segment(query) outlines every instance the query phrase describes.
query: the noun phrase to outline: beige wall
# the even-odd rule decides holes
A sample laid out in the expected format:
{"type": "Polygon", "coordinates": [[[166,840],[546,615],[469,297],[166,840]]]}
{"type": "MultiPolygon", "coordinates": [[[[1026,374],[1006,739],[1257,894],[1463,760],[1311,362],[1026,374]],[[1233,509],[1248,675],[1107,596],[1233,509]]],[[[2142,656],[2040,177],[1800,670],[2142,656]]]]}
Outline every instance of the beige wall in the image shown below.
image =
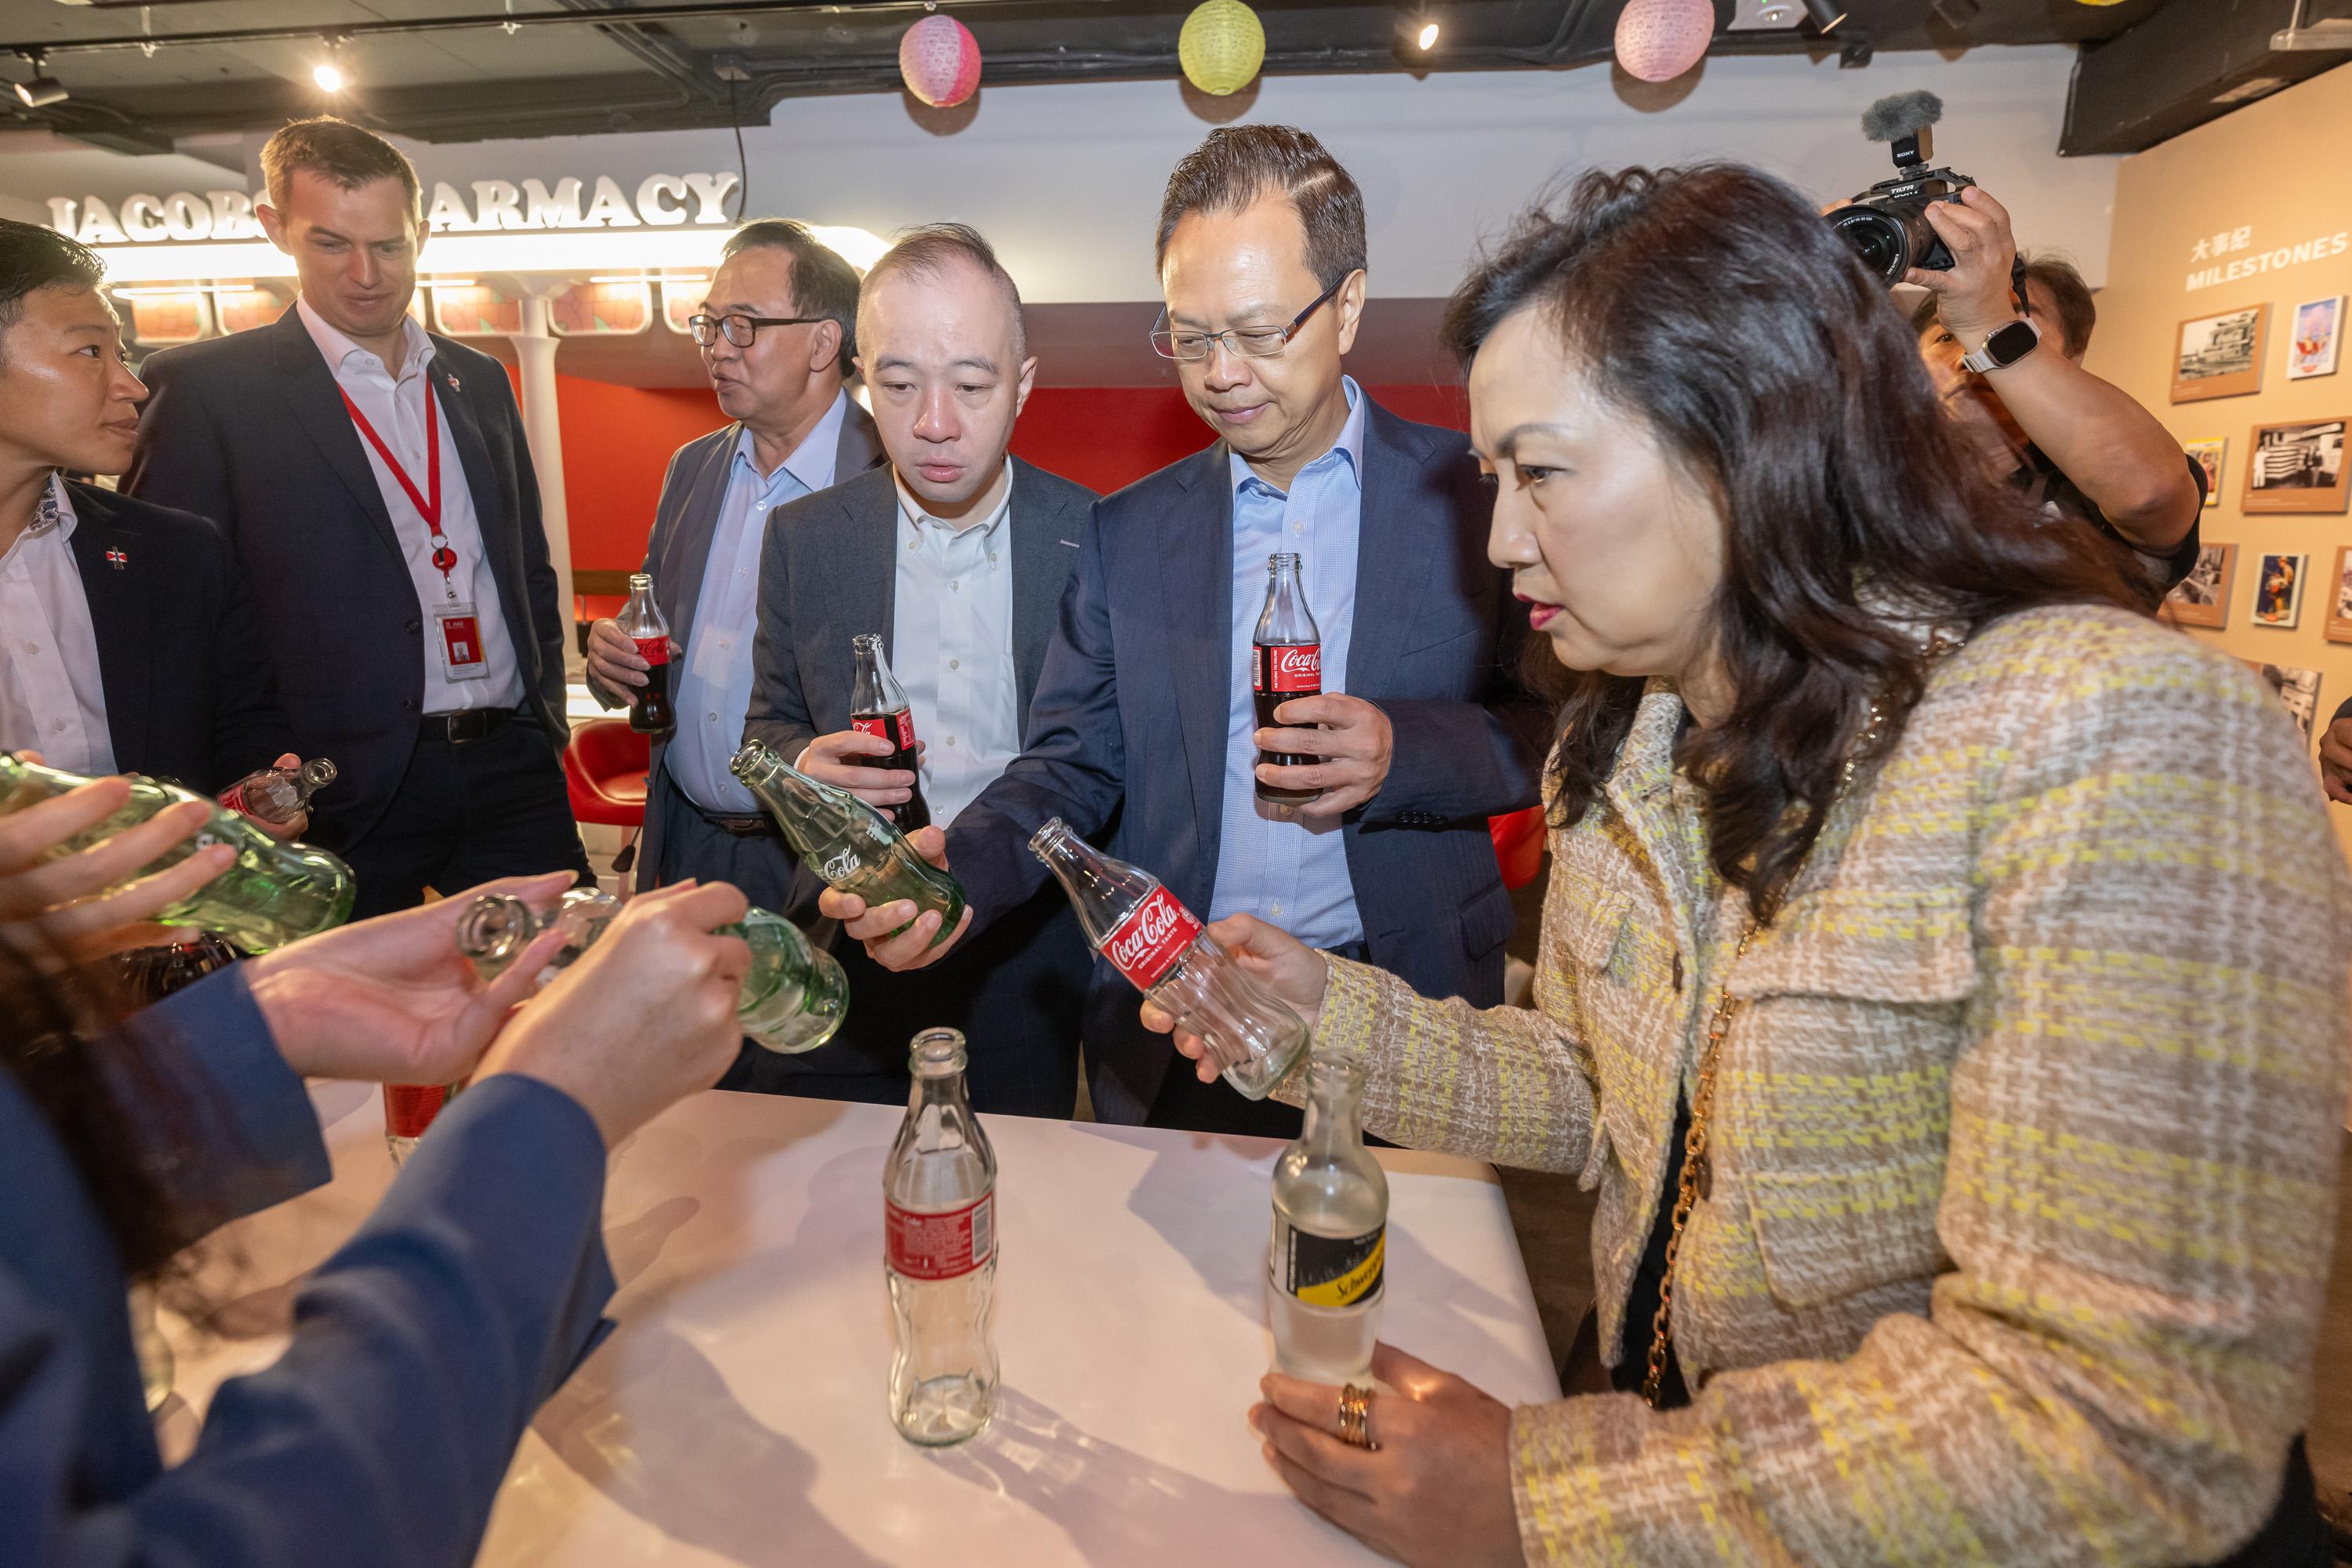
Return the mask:
{"type": "MultiPolygon", "coordinates": [[[[2352,68],[2339,68],[2127,160],[2120,169],[2107,283],[2088,366],[2138,398],[2183,442],[2224,436],[2229,441],[2218,504],[2202,513],[2205,540],[2240,544],[2226,628],[2191,633],[2240,658],[2321,671],[2318,725],[2352,693],[2352,647],[2326,640],[2336,550],[2352,542],[2352,515],[2245,515],[2241,508],[2252,429],[2256,425],[2352,415],[2352,349],[2343,353],[2337,374],[2295,381],[2287,380],[2288,332],[2297,303],[2352,291],[2352,247],[2335,255],[2335,237],[2352,232],[2352,68]],[[2263,303],[2271,307],[2261,391],[2252,395],[2176,405],[2168,402],[2177,331],[2180,321],[2263,303]],[[2250,620],[2258,556],[2281,550],[2307,553],[2310,567],[2299,625],[2292,631],[2255,626],[2250,620]],[[2198,239],[2251,227],[2251,244],[2218,258],[2196,259],[2198,239]],[[2250,272],[2268,256],[2288,264],[2190,290],[2192,276],[2238,261],[2250,272]],[[2294,263],[2293,247],[2316,240],[2316,258],[2294,263]]],[[[2352,855],[2352,807],[2335,806],[2338,835],[2352,855]]]]}

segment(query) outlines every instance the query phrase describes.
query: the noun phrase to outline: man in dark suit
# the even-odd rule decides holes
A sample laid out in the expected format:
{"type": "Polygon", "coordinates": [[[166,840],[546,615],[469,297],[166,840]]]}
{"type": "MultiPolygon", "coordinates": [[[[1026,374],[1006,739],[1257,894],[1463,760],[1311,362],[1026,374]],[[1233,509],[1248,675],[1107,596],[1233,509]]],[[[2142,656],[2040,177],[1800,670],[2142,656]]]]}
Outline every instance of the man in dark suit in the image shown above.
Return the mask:
{"type": "MultiPolygon", "coordinates": [[[[1464,437],[1388,415],[1341,372],[1366,297],[1361,196],[1349,175],[1310,135],[1284,126],[1241,126],[1215,131],[1171,176],[1157,240],[1167,320],[1154,344],[1176,363],[1188,399],[1220,437],[1217,444],[1105,500],[1094,509],[1035,700],[1024,753],[952,826],[944,847],[980,930],[1033,896],[1047,876],[1026,842],[1053,816],[1157,874],[1187,906],[1211,920],[1245,910],[1317,945],[1391,968],[1425,994],[1500,1003],[1504,942],[1513,923],[1485,819],[1534,803],[1548,717],[1509,674],[1528,628],[1484,551],[1488,510],[1464,437]],[[1322,645],[1322,695],[1283,702],[1275,730],[1255,724],[1250,650],[1273,551],[1296,552],[1322,645]],[[1321,794],[1296,810],[1256,800],[1256,783],[1321,794]],[[1321,758],[1304,767],[1258,763],[1259,750],[1321,758]]],[[[1141,1030],[1134,991],[1106,963],[1096,964],[1084,1031],[1094,1109],[1106,1121],[1290,1135],[1300,1114],[1171,1071],[1168,1041],[1141,1030]]],[[[910,904],[867,911],[856,899],[827,891],[821,906],[890,968],[934,963],[935,914],[893,940],[910,904]]]]}
{"type": "Polygon", "coordinates": [[[0,219],[0,749],[37,749],[53,764],[78,773],[137,772],[172,779],[209,795],[252,770],[297,759],[242,574],[226,540],[206,519],[140,502],[59,472],[119,473],[130,463],[143,387],[121,361],[120,321],[100,291],[102,262],[83,246],[46,227],[0,219]]]}
{"type": "MultiPolygon", "coordinates": [[[[881,766],[896,742],[853,730],[853,637],[878,634],[922,747],[919,784],[934,822],[951,824],[1018,752],[1093,492],[1007,456],[1012,429],[1033,380],[1017,290],[982,236],[960,225],[933,225],[904,236],[867,273],[858,322],[859,358],[891,464],[782,510],[770,523],[761,574],[758,673],[746,731],[804,771],[893,812],[911,799],[917,773],[881,766]]],[[[842,1030],[827,1046],[798,1058],[750,1050],[725,1086],[888,1103],[907,1097],[908,1038],[920,1027],[954,1026],[967,1034],[971,1100],[983,1111],[1068,1118],[1075,1109],[1081,1004],[1090,958],[1070,907],[1058,892],[1032,889],[978,939],[940,965],[909,976],[880,972],[854,942],[836,940],[855,998],[842,1030]]],[[[799,914],[822,885],[803,869],[799,914]]]]}
{"type": "Polygon", "coordinates": [[[415,169],[389,142],[335,120],[289,124],[262,151],[269,198],[257,211],[273,242],[296,258],[302,297],[275,325],[157,353],[144,366],[152,391],[126,488],[142,499],[199,512],[223,525],[247,571],[289,718],[305,752],[331,756],[341,769],[335,788],[319,796],[316,837],[353,864],[361,916],[415,904],[426,888],[460,889],[500,875],[587,868],[562,782],[564,624],[521,421],[504,368],[488,355],[426,332],[407,317],[423,231],[415,169]]]}
{"type": "MultiPolygon", "coordinates": [[[[689,322],[721,408],[734,422],[673,454],[645,556],[677,658],[669,685],[678,730],[654,745],[635,881],[639,890],[688,878],[732,882],[757,904],[781,910],[792,900],[792,871],[776,826],[727,768],[741,738],[753,680],[752,654],[761,545],[772,514],[885,460],[873,419],[846,395],[842,382],[853,361],[859,285],[856,271],[795,221],[764,220],[746,226],[728,239],[701,310],[689,322]]],[[[612,618],[592,626],[587,660],[590,689],[606,707],[619,707],[646,684],[647,662],[612,618]]]]}

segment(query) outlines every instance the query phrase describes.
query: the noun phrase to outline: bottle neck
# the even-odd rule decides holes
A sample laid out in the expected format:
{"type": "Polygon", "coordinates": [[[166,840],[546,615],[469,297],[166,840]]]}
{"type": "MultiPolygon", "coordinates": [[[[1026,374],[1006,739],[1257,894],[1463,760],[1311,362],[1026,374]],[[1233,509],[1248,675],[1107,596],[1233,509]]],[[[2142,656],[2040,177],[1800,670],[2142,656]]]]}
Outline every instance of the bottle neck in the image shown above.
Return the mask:
{"type": "Polygon", "coordinates": [[[1361,1147],[1360,1114],[1361,1076],[1351,1068],[1316,1058],[1309,1063],[1309,1085],[1300,1141],[1312,1154],[1340,1153],[1361,1147]]]}

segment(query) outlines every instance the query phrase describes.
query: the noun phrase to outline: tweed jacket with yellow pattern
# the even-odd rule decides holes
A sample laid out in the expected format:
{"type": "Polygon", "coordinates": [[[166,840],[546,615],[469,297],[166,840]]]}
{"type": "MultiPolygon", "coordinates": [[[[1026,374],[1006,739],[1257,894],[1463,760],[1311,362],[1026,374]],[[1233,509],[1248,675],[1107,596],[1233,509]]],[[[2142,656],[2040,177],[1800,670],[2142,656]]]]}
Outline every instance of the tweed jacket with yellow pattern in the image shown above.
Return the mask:
{"type": "MultiPolygon", "coordinates": [[[[2287,1444],[2306,1420],[2346,1096],[2352,889],[2304,746],[2273,698],[2237,662],[2122,611],[2065,607],[2006,617],[1942,660],[1885,760],[1853,781],[1783,908],[1727,975],[1738,998],[1715,1093],[1714,1182],[1685,1231],[1675,1294],[1677,1352],[1697,1391],[1692,1407],[1661,1415],[1625,1394],[1580,1397],[1514,1414],[1512,1475],[1527,1554],[1535,1562],[1675,1563],[2156,1563],[2215,1560],[2252,1535],[2276,1500],[2287,1444]]],[[[1748,911],[1708,868],[1702,800],[1671,764],[1681,700],[1653,682],[1601,801],[1554,840],[1534,1011],[1424,1001],[1380,971],[1333,959],[1316,1047],[1366,1053],[1366,1125],[1404,1144],[1567,1173],[1601,1190],[1592,1242],[1606,1359],[1646,1353],[1648,1326],[1622,1324],[1630,1281],[1658,1210],[1668,1134],[1748,911]]]]}

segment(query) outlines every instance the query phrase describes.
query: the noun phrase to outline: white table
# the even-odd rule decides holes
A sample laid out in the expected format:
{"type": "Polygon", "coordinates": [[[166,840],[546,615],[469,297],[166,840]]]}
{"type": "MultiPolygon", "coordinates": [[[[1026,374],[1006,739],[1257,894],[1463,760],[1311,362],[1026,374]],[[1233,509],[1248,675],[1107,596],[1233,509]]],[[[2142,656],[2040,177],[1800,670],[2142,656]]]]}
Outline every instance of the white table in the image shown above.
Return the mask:
{"type": "MultiPolygon", "coordinates": [[[[922,1563],[1049,1564],[1368,1563],[1381,1561],[1297,1503],[1265,1468],[1244,1416],[1270,1353],[1261,1300],[1273,1141],[1003,1117],[984,1119],[1000,1160],[996,1333],[1005,1381],[994,1425],[973,1443],[927,1452],[897,1436],[884,1401],[890,1330],[881,1263],[881,1170],[900,1110],[712,1091],[677,1106],[616,1152],[606,1204],[607,1247],[621,1287],[608,1311],[619,1326],[541,1412],[505,1481],[479,1563],[493,1565],[741,1564],[743,1568],[922,1563]]],[[[1384,1337],[1516,1404],[1559,1395],[1499,1185],[1486,1167],[1440,1156],[1381,1152],[1392,1185],[1384,1337]]],[[[315,1088],[337,1173],[332,1184],[235,1226],[214,1253],[239,1270],[207,1281],[234,1337],[205,1344],[166,1319],[182,1357],[166,1447],[184,1450],[199,1408],[220,1381],[278,1355],[299,1278],[350,1234],[391,1178],[374,1090],[330,1084],[315,1088]]]]}

